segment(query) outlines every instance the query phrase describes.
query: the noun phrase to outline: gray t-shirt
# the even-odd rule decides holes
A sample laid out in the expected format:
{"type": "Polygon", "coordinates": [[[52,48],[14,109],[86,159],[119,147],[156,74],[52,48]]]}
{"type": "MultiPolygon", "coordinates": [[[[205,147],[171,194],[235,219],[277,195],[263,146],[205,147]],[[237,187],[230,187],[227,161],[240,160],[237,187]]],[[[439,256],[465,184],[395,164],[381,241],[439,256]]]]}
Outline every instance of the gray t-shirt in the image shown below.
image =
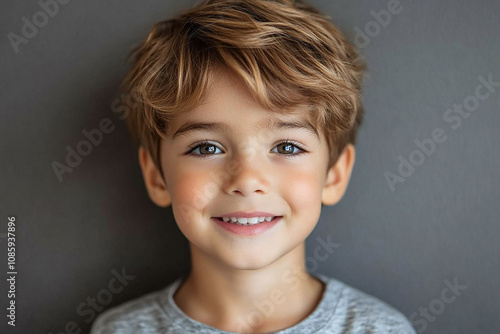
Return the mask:
{"type": "MultiPolygon", "coordinates": [[[[326,283],[326,289],[317,307],[309,316],[299,323],[286,329],[275,332],[272,334],[332,334],[337,333],[362,334],[387,333],[402,334],[417,334],[406,317],[398,311],[379,299],[364,293],[338,280],[319,274],[311,274],[326,283]]],[[[173,295],[187,276],[183,275],[164,289],[155,291],[106,311],[97,317],[91,330],[91,334],[108,334],[112,333],[127,334],[151,334],[155,333],[182,334],[194,333],[199,334],[229,334],[234,332],[223,331],[197,321],[187,316],[174,302],[173,295]]]]}

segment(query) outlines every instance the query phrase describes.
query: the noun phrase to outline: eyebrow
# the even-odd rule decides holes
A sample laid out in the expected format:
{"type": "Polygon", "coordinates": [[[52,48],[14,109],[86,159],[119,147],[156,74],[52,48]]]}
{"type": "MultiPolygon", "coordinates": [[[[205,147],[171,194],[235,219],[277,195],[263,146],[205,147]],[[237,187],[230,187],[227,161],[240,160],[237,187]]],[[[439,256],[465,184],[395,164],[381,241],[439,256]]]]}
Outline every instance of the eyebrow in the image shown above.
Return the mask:
{"type": "MultiPolygon", "coordinates": [[[[177,137],[187,136],[189,133],[199,131],[224,132],[229,133],[230,131],[230,127],[227,123],[205,122],[188,121],[184,124],[173,134],[172,139],[173,140],[177,137]]],[[[301,120],[299,121],[284,121],[272,119],[259,126],[258,129],[266,129],[270,130],[283,129],[299,129],[308,131],[310,133],[315,135],[319,142],[320,138],[318,132],[310,122],[301,120]]]]}

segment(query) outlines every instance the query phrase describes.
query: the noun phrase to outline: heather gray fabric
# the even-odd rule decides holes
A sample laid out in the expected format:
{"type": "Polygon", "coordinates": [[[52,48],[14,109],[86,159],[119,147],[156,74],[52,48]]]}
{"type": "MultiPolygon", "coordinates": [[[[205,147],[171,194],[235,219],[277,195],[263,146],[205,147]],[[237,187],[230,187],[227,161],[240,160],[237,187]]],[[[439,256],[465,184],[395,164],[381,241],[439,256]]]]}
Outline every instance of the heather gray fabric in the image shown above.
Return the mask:
{"type": "MultiPolygon", "coordinates": [[[[412,334],[416,333],[405,316],[384,302],[372,296],[366,294],[337,280],[321,274],[312,274],[326,284],[326,290],[318,306],[308,317],[298,324],[290,328],[272,333],[281,334],[307,334],[311,333],[324,334],[360,334],[377,333],[412,334]]],[[[183,334],[192,333],[200,334],[233,333],[219,330],[190,318],[179,309],[174,302],[173,295],[186,276],[181,276],[174,282],[162,290],[156,291],[108,310],[101,314],[95,321],[90,334],[131,333],[151,334],[156,333],[183,334]]]]}

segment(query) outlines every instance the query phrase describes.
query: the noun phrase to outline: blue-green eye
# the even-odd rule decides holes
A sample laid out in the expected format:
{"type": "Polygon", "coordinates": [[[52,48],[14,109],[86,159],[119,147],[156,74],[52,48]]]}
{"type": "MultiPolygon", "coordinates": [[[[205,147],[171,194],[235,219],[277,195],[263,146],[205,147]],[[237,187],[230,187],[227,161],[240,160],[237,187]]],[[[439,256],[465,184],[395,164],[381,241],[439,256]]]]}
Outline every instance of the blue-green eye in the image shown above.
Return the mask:
{"type": "Polygon", "coordinates": [[[278,147],[278,154],[290,156],[296,156],[306,152],[300,147],[299,147],[297,143],[290,141],[284,141],[276,146],[277,149],[278,147]],[[282,148],[281,152],[279,152],[279,148],[282,148]]]}
{"type": "Polygon", "coordinates": [[[191,147],[187,154],[190,154],[196,156],[208,156],[216,154],[217,150],[221,151],[222,152],[217,146],[208,142],[204,142],[200,143],[194,145],[196,146],[191,147]],[[197,153],[192,153],[194,152],[199,152],[197,153]]]}

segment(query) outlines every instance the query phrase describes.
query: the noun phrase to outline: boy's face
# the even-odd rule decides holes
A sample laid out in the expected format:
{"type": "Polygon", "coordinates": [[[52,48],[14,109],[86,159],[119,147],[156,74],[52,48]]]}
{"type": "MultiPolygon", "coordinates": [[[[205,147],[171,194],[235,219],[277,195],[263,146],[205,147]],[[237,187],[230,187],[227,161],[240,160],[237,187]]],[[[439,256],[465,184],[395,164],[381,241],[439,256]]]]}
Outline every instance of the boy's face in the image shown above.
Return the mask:
{"type": "Polygon", "coordinates": [[[220,263],[241,269],[257,269],[272,263],[303,244],[319,219],[322,202],[328,205],[335,204],[342,196],[346,188],[354,161],[354,148],[350,144],[332,169],[327,170],[328,158],[328,147],[322,131],[307,126],[301,127],[286,126],[270,129],[265,127],[273,122],[307,124],[305,114],[298,108],[294,114],[281,115],[265,109],[255,102],[244,84],[229,74],[217,76],[204,102],[194,109],[177,117],[170,125],[167,139],[163,139],[160,150],[165,181],[162,180],[150,157],[142,149],[140,155],[141,166],[150,197],[157,205],[166,206],[171,204],[176,221],[180,229],[190,242],[192,247],[220,263]],[[263,211],[282,217],[271,228],[257,235],[247,236],[234,233],[222,228],[214,218],[236,211],[250,212],[263,211]],[[189,123],[214,123],[222,126],[197,126],[194,130],[175,133],[189,123]],[[287,139],[295,144],[283,144],[287,139]]]}

